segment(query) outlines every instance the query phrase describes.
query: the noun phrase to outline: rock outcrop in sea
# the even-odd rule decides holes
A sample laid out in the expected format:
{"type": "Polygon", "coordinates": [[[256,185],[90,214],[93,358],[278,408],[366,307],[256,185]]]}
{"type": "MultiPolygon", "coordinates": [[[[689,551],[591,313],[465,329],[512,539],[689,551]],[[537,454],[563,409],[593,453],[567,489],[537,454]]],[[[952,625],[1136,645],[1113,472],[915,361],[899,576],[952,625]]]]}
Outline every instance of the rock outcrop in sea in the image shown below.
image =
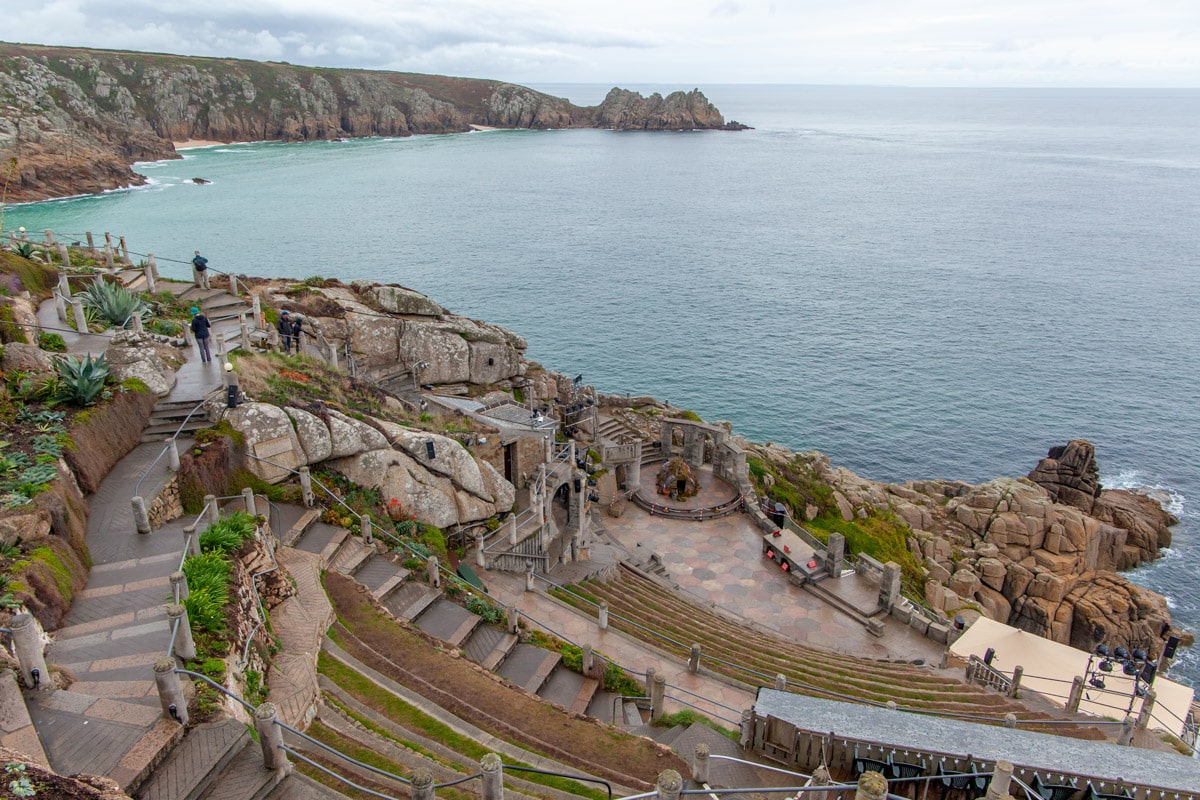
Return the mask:
{"type": "Polygon", "coordinates": [[[578,107],[566,100],[505,82],[404,73],[298,67],[290,64],[0,43],[0,103],[7,108],[0,118],[0,164],[6,164],[7,202],[20,202],[93,192],[144,182],[129,166],[134,162],[176,157],[172,141],[303,141],[469,131],[474,126],[546,129],[580,127],[652,130],[737,129],[697,90],[648,97],[615,88],[599,107],[578,107]]]}

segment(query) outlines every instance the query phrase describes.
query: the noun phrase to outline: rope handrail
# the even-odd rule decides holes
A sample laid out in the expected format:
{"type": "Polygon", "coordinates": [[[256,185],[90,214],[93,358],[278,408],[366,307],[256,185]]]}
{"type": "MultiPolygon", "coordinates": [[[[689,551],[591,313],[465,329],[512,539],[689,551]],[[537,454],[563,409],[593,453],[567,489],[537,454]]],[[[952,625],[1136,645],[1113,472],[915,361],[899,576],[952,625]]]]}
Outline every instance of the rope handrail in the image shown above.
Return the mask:
{"type": "Polygon", "coordinates": [[[306,763],[314,768],[360,792],[385,800],[397,800],[393,795],[386,795],[363,786],[310,759],[294,749],[282,743],[279,748],[286,753],[306,763]]]}
{"type": "Polygon", "coordinates": [[[253,714],[257,707],[237,695],[219,683],[204,674],[178,667],[173,671],[177,674],[187,675],[193,678],[199,678],[208,684],[222,694],[234,700],[243,706],[247,710],[253,714]]]}
{"type": "Polygon", "coordinates": [[[552,776],[565,777],[584,782],[596,783],[605,786],[609,800],[612,800],[612,787],[610,782],[605,780],[588,776],[578,775],[563,775],[565,774],[525,766],[503,765],[505,771],[517,771],[552,776]]]}
{"type": "Polygon", "coordinates": [[[8,325],[41,331],[46,331],[75,334],[80,336],[109,337],[112,333],[114,329],[107,329],[101,332],[81,331],[77,331],[72,328],[61,328],[45,326],[40,324],[34,324],[17,322],[12,320],[4,320],[0,322],[0,326],[8,325]]]}
{"type": "Polygon", "coordinates": [[[807,779],[811,779],[811,775],[782,768],[758,763],[735,757],[718,754],[710,754],[709,760],[719,760],[746,765],[759,769],[784,774],[791,775],[807,779]]]}
{"type": "Polygon", "coordinates": [[[162,450],[146,469],[136,483],[133,492],[133,496],[139,496],[142,483],[159,460],[167,453],[169,448],[179,439],[184,427],[188,424],[195,413],[215,395],[224,390],[216,389],[204,396],[191,410],[177,428],[174,434],[166,441],[162,450]]]}
{"type": "Polygon", "coordinates": [[[411,780],[358,760],[346,755],[329,745],[316,739],[286,723],[275,719],[274,724],[297,737],[318,747],[350,763],[374,773],[406,785],[411,785],[411,780]]]}

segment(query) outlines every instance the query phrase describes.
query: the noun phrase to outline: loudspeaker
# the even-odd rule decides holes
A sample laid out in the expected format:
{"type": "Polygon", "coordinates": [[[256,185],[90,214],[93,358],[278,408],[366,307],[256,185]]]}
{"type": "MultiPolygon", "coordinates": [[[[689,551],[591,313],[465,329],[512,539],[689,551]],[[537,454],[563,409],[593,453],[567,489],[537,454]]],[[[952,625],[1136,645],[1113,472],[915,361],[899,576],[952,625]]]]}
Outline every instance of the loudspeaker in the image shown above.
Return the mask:
{"type": "Polygon", "coordinates": [[[1163,658],[1174,658],[1180,641],[1179,636],[1172,635],[1167,640],[1163,653],[1163,658]]]}
{"type": "Polygon", "coordinates": [[[435,446],[433,440],[429,440],[425,442],[426,446],[427,456],[430,461],[435,460],[435,446]]]}

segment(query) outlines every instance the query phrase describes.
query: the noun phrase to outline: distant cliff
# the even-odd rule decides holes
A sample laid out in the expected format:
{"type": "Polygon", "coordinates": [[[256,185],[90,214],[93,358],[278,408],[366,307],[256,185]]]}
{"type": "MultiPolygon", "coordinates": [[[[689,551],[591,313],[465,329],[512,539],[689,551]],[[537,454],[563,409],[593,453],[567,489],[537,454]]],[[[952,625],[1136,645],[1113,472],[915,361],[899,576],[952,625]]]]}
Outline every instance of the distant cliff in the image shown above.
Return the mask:
{"type": "Polygon", "coordinates": [[[637,130],[737,129],[697,90],[648,97],[614,88],[599,107],[584,107],[520,86],[494,81],[405,73],[301,67],[290,64],[0,43],[0,184],[7,182],[6,202],[21,202],[104,190],[143,182],[130,168],[131,162],[175,157],[173,142],[196,139],[230,142],[256,140],[296,141],[468,131],[472,125],[536,129],[591,127],[637,130]]]}

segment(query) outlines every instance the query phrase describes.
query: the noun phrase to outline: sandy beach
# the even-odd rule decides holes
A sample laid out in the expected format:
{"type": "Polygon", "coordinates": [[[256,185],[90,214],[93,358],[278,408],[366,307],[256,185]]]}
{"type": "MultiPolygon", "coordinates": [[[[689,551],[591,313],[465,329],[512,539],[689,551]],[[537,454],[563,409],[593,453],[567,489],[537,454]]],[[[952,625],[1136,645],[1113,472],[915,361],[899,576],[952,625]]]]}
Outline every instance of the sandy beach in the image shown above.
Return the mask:
{"type": "Polygon", "coordinates": [[[177,151],[185,149],[190,149],[220,145],[226,143],[217,141],[196,139],[191,139],[187,140],[172,142],[177,151]]]}

